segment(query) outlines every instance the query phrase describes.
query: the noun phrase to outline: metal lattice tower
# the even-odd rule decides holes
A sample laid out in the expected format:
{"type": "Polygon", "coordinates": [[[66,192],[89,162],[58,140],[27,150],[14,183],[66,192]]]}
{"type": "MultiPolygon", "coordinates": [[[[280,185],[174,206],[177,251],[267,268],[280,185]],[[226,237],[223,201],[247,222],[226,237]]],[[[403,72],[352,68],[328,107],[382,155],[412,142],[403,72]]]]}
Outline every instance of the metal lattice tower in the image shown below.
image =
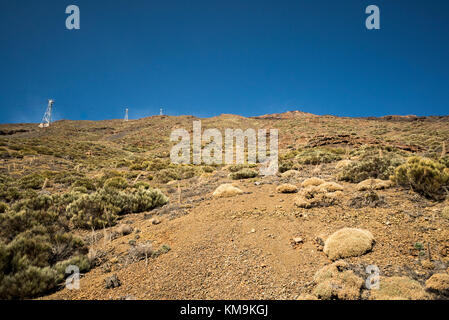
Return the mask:
{"type": "Polygon", "coordinates": [[[48,105],[45,113],[41,123],[39,125],[40,128],[45,128],[50,126],[51,120],[52,109],[54,102],[54,100],[50,99],[48,101],[48,105]]]}
{"type": "Polygon", "coordinates": [[[126,108],[125,111],[125,116],[124,120],[126,123],[129,119],[128,118],[128,108],[126,108]]]}

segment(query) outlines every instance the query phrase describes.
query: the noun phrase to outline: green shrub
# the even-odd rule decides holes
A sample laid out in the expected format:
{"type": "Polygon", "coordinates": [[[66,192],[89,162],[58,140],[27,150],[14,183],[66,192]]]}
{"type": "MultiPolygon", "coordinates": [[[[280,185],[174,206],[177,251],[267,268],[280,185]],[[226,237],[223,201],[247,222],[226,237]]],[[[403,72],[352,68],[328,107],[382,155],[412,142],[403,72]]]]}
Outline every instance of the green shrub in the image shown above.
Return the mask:
{"type": "Polygon", "coordinates": [[[394,174],[395,168],[400,165],[404,161],[400,158],[394,157],[387,157],[371,156],[363,159],[359,161],[354,162],[343,168],[342,172],[339,174],[338,179],[355,183],[358,183],[367,179],[371,178],[375,178],[385,180],[389,179],[392,174],[394,174]]]}
{"type": "Polygon", "coordinates": [[[232,172],[229,176],[231,179],[235,180],[253,178],[259,175],[258,174],[257,171],[250,169],[243,169],[237,172],[232,172]]]}
{"type": "Polygon", "coordinates": [[[151,187],[152,186],[148,183],[144,181],[137,181],[139,182],[135,183],[134,187],[137,188],[150,189],[151,187]]]}
{"type": "Polygon", "coordinates": [[[132,165],[128,168],[131,170],[143,170],[147,168],[144,163],[136,163],[132,165]]]}
{"type": "Polygon", "coordinates": [[[148,189],[140,188],[135,190],[130,194],[132,207],[131,210],[132,213],[137,213],[151,210],[157,207],[162,206],[168,203],[168,198],[158,189],[148,189]]]}
{"type": "Polygon", "coordinates": [[[123,177],[123,175],[120,171],[112,170],[106,170],[98,181],[98,185],[99,187],[103,187],[105,182],[109,179],[115,177],[123,177]]]}
{"type": "Polygon", "coordinates": [[[158,171],[155,175],[156,179],[162,183],[166,183],[175,180],[180,180],[187,179],[191,178],[196,175],[196,171],[194,167],[188,166],[183,166],[181,165],[177,166],[173,165],[173,167],[168,168],[158,171]]]}
{"type": "Polygon", "coordinates": [[[214,172],[215,169],[211,166],[206,166],[202,167],[202,170],[206,173],[210,173],[214,172]]]}
{"type": "Polygon", "coordinates": [[[42,189],[44,183],[46,178],[42,175],[37,173],[35,173],[22,177],[19,181],[20,185],[22,188],[31,189],[42,189]]]}
{"type": "Polygon", "coordinates": [[[52,197],[48,195],[43,194],[41,195],[37,195],[32,197],[28,199],[24,199],[17,202],[12,205],[12,209],[17,212],[18,212],[25,209],[34,210],[39,211],[37,210],[42,210],[46,211],[47,210],[52,206],[53,202],[53,201],[52,197]]]}
{"type": "Polygon", "coordinates": [[[126,179],[122,177],[114,177],[106,180],[104,184],[104,188],[109,190],[112,189],[124,190],[125,189],[128,187],[128,183],[126,179]]]}
{"type": "Polygon", "coordinates": [[[343,149],[323,148],[314,148],[312,149],[307,149],[299,153],[296,157],[297,161],[301,164],[315,165],[323,163],[330,163],[336,161],[341,160],[343,155],[345,151],[343,149]]]}
{"type": "Polygon", "coordinates": [[[157,172],[156,172],[155,176],[156,180],[160,181],[162,183],[166,183],[175,180],[181,180],[181,177],[178,171],[172,168],[166,168],[168,169],[163,169],[157,172]]]}
{"type": "Polygon", "coordinates": [[[281,173],[283,173],[289,170],[292,170],[294,166],[294,165],[293,161],[284,160],[279,163],[279,167],[278,171],[281,173]]]}
{"type": "Polygon", "coordinates": [[[410,188],[416,192],[430,198],[438,200],[442,199],[445,197],[449,183],[449,170],[442,164],[427,158],[416,157],[412,157],[407,160],[407,162],[396,169],[393,181],[402,186],[410,188]]]}
{"type": "Polygon", "coordinates": [[[17,200],[21,198],[21,192],[15,187],[13,187],[2,185],[0,187],[0,199],[4,201],[9,203],[10,202],[17,200]]]}
{"type": "Polygon", "coordinates": [[[233,173],[240,171],[244,169],[253,168],[257,167],[257,165],[255,164],[236,164],[228,167],[228,170],[233,173]]]}
{"type": "Polygon", "coordinates": [[[4,202],[0,202],[0,213],[4,213],[8,210],[9,206],[5,203],[4,202]]]}
{"type": "Polygon", "coordinates": [[[447,168],[449,168],[449,155],[447,155],[445,156],[440,158],[439,161],[447,168]]]}
{"type": "Polygon", "coordinates": [[[58,262],[54,267],[60,277],[60,278],[64,278],[65,272],[68,266],[73,265],[77,267],[78,267],[80,272],[85,272],[89,271],[91,266],[89,260],[86,255],[78,255],[66,260],[58,262]]]}
{"type": "Polygon", "coordinates": [[[166,169],[170,164],[169,160],[155,159],[151,161],[150,160],[146,170],[151,171],[158,171],[164,169],[166,169]]]}
{"type": "Polygon", "coordinates": [[[0,279],[0,298],[5,299],[19,299],[35,297],[54,289],[56,287],[58,278],[57,271],[49,267],[41,268],[30,265],[22,268],[16,272],[4,275],[2,279],[0,279]]]}
{"type": "Polygon", "coordinates": [[[158,189],[133,188],[135,189],[128,189],[123,191],[115,189],[101,189],[94,193],[82,196],[67,206],[67,212],[76,227],[91,229],[92,228],[97,229],[114,225],[119,214],[137,213],[151,210],[159,206],[165,205],[169,199],[158,189]]]}
{"type": "Polygon", "coordinates": [[[73,188],[82,187],[90,191],[95,191],[96,189],[96,185],[94,181],[86,177],[79,179],[74,182],[71,187],[73,188]]]}
{"type": "Polygon", "coordinates": [[[109,196],[105,192],[95,192],[91,194],[85,194],[67,206],[67,212],[70,217],[73,224],[77,227],[89,229],[93,228],[98,229],[108,227],[114,225],[117,218],[117,215],[121,209],[113,205],[108,200],[109,196]]]}
{"type": "Polygon", "coordinates": [[[51,209],[47,211],[36,211],[32,209],[34,201],[21,204],[22,211],[18,212],[10,210],[0,216],[0,299],[19,299],[36,297],[56,288],[56,287],[64,277],[56,268],[58,262],[76,257],[82,258],[87,253],[87,249],[82,241],[67,232],[68,226],[63,224],[60,216],[53,213],[51,209]]]}

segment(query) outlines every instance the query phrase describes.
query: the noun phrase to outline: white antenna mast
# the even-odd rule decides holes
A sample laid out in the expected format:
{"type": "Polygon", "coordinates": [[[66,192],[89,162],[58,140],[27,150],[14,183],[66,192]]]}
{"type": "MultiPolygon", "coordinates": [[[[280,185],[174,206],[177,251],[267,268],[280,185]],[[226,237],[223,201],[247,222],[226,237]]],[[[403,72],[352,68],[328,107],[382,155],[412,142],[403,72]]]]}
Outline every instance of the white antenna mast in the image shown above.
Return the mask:
{"type": "Polygon", "coordinates": [[[160,114],[162,117],[163,113],[163,108],[160,108],[160,114]]]}
{"type": "Polygon", "coordinates": [[[127,122],[128,120],[128,108],[126,108],[125,111],[125,116],[124,121],[127,122]]]}
{"type": "Polygon", "coordinates": [[[41,123],[39,125],[40,128],[45,128],[50,126],[51,120],[52,109],[54,101],[55,100],[49,99],[48,101],[48,105],[45,113],[41,123]]]}

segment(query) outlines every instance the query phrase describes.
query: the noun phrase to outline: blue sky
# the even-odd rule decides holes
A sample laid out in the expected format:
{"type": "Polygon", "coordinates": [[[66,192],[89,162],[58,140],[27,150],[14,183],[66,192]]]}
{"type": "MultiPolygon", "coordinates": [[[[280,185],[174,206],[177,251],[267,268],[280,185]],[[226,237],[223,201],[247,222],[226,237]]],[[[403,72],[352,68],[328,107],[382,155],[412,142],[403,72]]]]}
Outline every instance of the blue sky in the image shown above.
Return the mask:
{"type": "Polygon", "coordinates": [[[189,114],[205,117],[228,113],[250,116],[294,110],[343,116],[379,116],[387,114],[448,115],[449,96],[449,1],[371,0],[298,0],[294,1],[236,0],[220,1],[80,0],[0,0],[0,122],[40,122],[49,98],[55,99],[55,119],[94,120],[123,118],[125,106],[130,109],[129,118],[138,118],[158,114],[161,105],[169,115],[189,114]],[[381,30],[366,30],[365,25],[365,8],[372,3],[381,9],[381,30]],[[65,7],[71,4],[79,5],[81,15],[81,30],[65,29],[65,7]]]}

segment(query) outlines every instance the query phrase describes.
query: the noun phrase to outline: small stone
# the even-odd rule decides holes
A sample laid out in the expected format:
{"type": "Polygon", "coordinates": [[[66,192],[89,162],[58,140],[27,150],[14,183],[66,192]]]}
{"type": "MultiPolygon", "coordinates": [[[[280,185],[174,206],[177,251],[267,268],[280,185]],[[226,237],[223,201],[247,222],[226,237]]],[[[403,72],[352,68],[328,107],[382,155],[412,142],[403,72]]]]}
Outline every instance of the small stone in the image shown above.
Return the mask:
{"type": "Polygon", "coordinates": [[[303,239],[300,237],[295,237],[294,239],[293,237],[293,241],[296,245],[297,244],[303,243],[303,239]]]}
{"type": "Polygon", "coordinates": [[[251,229],[250,233],[255,233],[257,231],[255,229],[251,229]]]}
{"type": "Polygon", "coordinates": [[[116,288],[121,286],[120,280],[118,278],[116,274],[112,275],[112,276],[105,279],[105,285],[106,289],[111,289],[116,288]]]}
{"type": "Polygon", "coordinates": [[[324,246],[325,242],[324,244],[324,240],[320,237],[316,237],[315,240],[316,243],[321,246],[324,246]]]}
{"type": "Polygon", "coordinates": [[[150,220],[151,224],[156,225],[160,224],[162,222],[157,218],[153,218],[151,219],[150,220]]]}

